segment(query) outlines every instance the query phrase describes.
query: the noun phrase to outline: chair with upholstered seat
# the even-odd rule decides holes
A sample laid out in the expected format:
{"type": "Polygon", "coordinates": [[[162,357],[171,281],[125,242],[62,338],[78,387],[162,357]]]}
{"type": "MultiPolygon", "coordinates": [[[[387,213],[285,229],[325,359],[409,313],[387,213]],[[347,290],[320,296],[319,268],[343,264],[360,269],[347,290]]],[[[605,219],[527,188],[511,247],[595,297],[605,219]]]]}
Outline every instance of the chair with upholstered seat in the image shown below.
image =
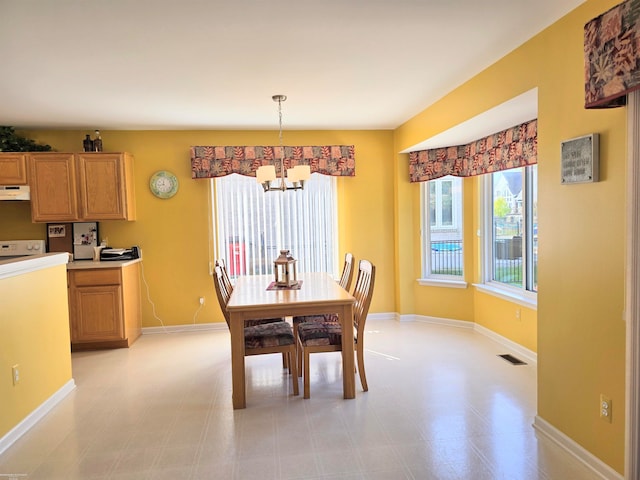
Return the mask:
{"type": "MultiPolygon", "coordinates": [[[[222,275],[221,280],[223,284],[225,289],[229,292],[229,297],[233,290],[233,286],[225,263],[223,259],[217,259],[214,265],[220,267],[222,271],[222,275]]],[[[246,327],[251,326],[268,323],[279,322],[285,321],[285,319],[281,317],[274,318],[270,318],[253,320],[248,320],[244,323],[246,327]]]]}
{"type": "MultiPolygon", "coordinates": [[[[298,327],[296,340],[298,344],[298,369],[303,370],[304,384],[304,398],[310,398],[310,353],[342,351],[342,329],[341,324],[333,321],[325,322],[314,321],[300,323],[298,327]]],[[[355,299],[353,320],[354,336],[354,348],[356,352],[358,371],[363,390],[368,392],[368,386],[366,378],[364,363],[364,328],[373,293],[375,280],[375,266],[366,260],[361,260],[353,293],[355,299]]]]}
{"type": "MultiPolygon", "coordinates": [[[[286,358],[289,369],[289,373],[292,377],[294,395],[299,395],[295,339],[292,328],[286,321],[273,321],[266,323],[255,323],[244,328],[245,356],[275,353],[280,353],[286,358]]],[[[231,290],[225,284],[223,271],[221,266],[217,265],[214,270],[214,285],[219,303],[228,326],[230,321],[230,316],[227,307],[231,294],[231,290]]],[[[249,324],[248,320],[245,325],[249,324]]]]}
{"type": "MultiPolygon", "coordinates": [[[[343,267],[340,279],[337,283],[348,292],[350,288],[353,276],[354,270],[353,268],[355,260],[351,253],[346,253],[345,256],[343,267]]],[[[292,319],[294,334],[297,338],[297,330],[300,323],[313,321],[320,322],[338,322],[338,318],[337,314],[324,314],[320,315],[294,316],[292,319]]],[[[302,371],[298,371],[299,375],[301,375],[302,371]]]]}

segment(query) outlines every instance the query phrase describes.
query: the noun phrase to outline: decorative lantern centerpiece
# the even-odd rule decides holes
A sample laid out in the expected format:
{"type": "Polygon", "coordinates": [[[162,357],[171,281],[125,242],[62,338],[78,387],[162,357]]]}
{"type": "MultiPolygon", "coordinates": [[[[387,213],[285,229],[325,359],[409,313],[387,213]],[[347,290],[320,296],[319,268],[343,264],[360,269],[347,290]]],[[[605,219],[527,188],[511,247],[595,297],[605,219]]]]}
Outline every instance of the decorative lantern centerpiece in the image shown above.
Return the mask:
{"type": "Polygon", "coordinates": [[[296,265],[297,261],[291,255],[289,250],[280,250],[280,255],[274,262],[275,280],[276,286],[287,287],[295,286],[298,284],[297,275],[297,269],[296,265]]]}

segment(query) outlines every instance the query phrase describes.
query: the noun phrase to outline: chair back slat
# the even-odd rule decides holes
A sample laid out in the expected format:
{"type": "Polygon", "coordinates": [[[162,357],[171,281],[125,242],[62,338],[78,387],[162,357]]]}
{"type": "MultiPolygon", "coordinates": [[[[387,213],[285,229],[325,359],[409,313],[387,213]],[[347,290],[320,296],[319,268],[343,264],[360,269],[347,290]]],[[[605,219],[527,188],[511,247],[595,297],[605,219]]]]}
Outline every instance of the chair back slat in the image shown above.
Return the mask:
{"type": "Polygon", "coordinates": [[[225,283],[224,278],[224,273],[222,268],[220,265],[216,265],[214,271],[213,279],[217,297],[223,314],[229,327],[230,318],[229,314],[227,310],[227,306],[232,292],[225,283]]]}
{"type": "Polygon", "coordinates": [[[373,294],[375,281],[375,274],[376,268],[372,263],[366,260],[360,260],[359,267],[353,294],[355,298],[354,311],[354,327],[357,333],[357,337],[358,341],[362,341],[363,337],[364,329],[365,324],[373,294]]]}
{"type": "Polygon", "coordinates": [[[339,281],[340,286],[349,292],[351,285],[354,271],[354,267],[355,259],[351,253],[346,253],[342,272],[341,277],[339,281]]]}
{"type": "Polygon", "coordinates": [[[223,276],[222,277],[223,283],[225,287],[229,292],[233,292],[233,286],[231,282],[230,278],[224,259],[218,259],[215,261],[215,265],[221,267],[223,276]]]}

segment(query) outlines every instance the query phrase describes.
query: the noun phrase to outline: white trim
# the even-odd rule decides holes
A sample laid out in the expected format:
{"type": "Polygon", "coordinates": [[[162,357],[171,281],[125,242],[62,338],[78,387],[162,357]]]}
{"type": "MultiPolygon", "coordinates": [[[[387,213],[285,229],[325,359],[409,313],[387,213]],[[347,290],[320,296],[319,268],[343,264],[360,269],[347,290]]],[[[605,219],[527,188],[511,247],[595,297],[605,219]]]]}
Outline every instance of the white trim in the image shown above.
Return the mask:
{"type": "Polygon", "coordinates": [[[474,330],[479,333],[490,338],[498,343],[515,352],[516,352],[518,357],[522,357],[530,363],[537,365],[537,353],[485,327],[478,324],[474,324],[474,330]]]}
{"type": "Polygon", "coordinates": [[[637,132],[640,127],[640,93],[635,92],[628,94],[627,121],[628,154],[627,163],[627,214],[626,263],[627,267],[625,283],[626,355],[626,387],[625,468],[625,479],[640,479],[640,460],[639,456],[640,440],[640,374],[640,346],[638,342],[640,331],[640,257],[638,253],[640,246],[640,169],[640,136],[637,132]]]}
{"type": "Polygon", "coordinates": [[[396,314],[395,319],[396,321],[401,322],[410,322],[415,320],[415,315],[411,314],[396,314]]]}
{"type": "Polygon", "coordinates": [[[474,329],[474,323],[469,321],[457,320],[439,317],[426,316],[420,315],[413,315],[413,321],[415,321],[433,324],[454,327],[459,328],[463,328],[474,329]]]}
{"type": "MultiPolygon", "coordinates": [[[[433,254],[431,246],[434,240],[432,236],[437,232],[433,230],[459,232],[461,243],[464,238],[464,191],[462,179],[454,176],[446,176],[430,181],[422,182],[420,186],[421,234],[421,275],[426,276],[418,280],[421,285],[442,286],[446,285],[428,282],[440,281],[447,282],[452,281],[464,283],[464,249],[460,258],[462,275],[446,275],[432,274],[433,265],[432,264],[433,254]],[[430,208],[430,184],[436,185],[436,204],[441,206],[441,187],[442,181],[450,181],[452,185],[452,208],[453,222],[450,227],[432,227],[430,219],[431,215],[430,208]]],[[[466,288],[466,282],[463,287],[457,286],[457,288],[466,288]]],[[[441,209],[436,207],[437,212],[441,209]]]]}
{"type": "Polygon", "coordinates": [[[387,312],[385,313],[369,313],[367,316],[367,322],[372,321],[398,321],[399,319],[398,320],[399,315],[397,313],[391,312],[387,312]]]}
{"type": "Polygon", "coordinates": [[[464,289],[468,287],[468,283],[462,280],[454,280],[450,279],[438,278],[432,277],[434,278],[422,278],[417,280],[419,285],[424,286],[430,286],[452,288],[457,288],[464,289]]]}
{"type": "MultiPolygon", "coordinates": [[[[215,323],[197,324],[177,325],[153,327],[146,327],[142,328],[142,335],[165,334],[171,334],[188,332],[211,331],[224,331],[229,329],[225,322],[213,322],[215,323]]],[[[394,321],[399,320],[396,313],[391,312],[389,313],[384,313],[368,314],[367,321],[394,321]]]]}
{"type": "Polygon", "coordinates": [[[452,327],[473,329],[474,331],[487,337],[500,344],[511,351],[517,354],[517,356],[525,359],[528,363],[537,365],[537,353],[489,329],[474,322],[427,316],[413,315],[411,320],[416,321],[452,327]]]}
{"type": "Polygon", "coordinates": [[[57,405],[76,388],[74,379],[71,379],[59,389],[51,396],[29,414],[18,424],[0,439],[0,455],[13,444],[57,405]]]}
{"type": "Polygon", "coordinates": [[[177,325],[154,327],[146,327],[142,328],[142,335],[161,334],[179,333],[186,332],[206,331],[213,330],[228,330],[227,324],[223,322],[214,322],[216,323],[196,324],[177,325]]]}
{"type": "Polygon", "coordinates": [[[611,480],[622,480],[624,477],[610,467],[563,433],[554,427],[549,423],[537,415],[534,419],[533,427],[539,432],[570,454],[592,471],[604,479],[611,480]]]}
{"type": "Polygon", "coordinates": [[[537,294],[525,294],[524,291],[512,292],[512,291],[487,284],[473,284],[479,291],[523,306],[537,311],[537,294]]]}

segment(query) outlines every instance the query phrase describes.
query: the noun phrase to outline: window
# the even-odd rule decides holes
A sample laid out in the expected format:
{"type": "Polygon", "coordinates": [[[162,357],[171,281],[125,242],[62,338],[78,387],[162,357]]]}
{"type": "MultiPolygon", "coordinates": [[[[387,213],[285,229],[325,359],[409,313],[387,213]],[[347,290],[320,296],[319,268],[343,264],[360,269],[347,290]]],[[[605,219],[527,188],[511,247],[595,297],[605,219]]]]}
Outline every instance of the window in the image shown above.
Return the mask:
{"type": "Polygon", "coordinates": [[[337,244],[337,191],[335,178],[319,174],[313,174],[303,190],[282,192],[265,192],[253,177],[232,174],[212,180],[212,196],[214,203],[212,223],[215,231],[216,257],[226,259],[230,276],[268,274],[273,274],[273,263],[281,249],[288,249],[297,261],[298,273],[322,271],[334,274],[338,271],[337,244]]]}
{"type": "Polygon", "coordinates": [[[422,274],[423,278],[434,277],[461,279],[463,275],[462,208],[462,178],[448,176],[421,184],[422,205],[423,259],[422,274]]]}
{"type": "Polygon", "coordinates": [[[537,288],[537,165],[527,167],[503,171],[485,175],[484,182],[485,241],[484,246],[484,281],[500,288],[517,289],[535,293],[537,288]]]}

